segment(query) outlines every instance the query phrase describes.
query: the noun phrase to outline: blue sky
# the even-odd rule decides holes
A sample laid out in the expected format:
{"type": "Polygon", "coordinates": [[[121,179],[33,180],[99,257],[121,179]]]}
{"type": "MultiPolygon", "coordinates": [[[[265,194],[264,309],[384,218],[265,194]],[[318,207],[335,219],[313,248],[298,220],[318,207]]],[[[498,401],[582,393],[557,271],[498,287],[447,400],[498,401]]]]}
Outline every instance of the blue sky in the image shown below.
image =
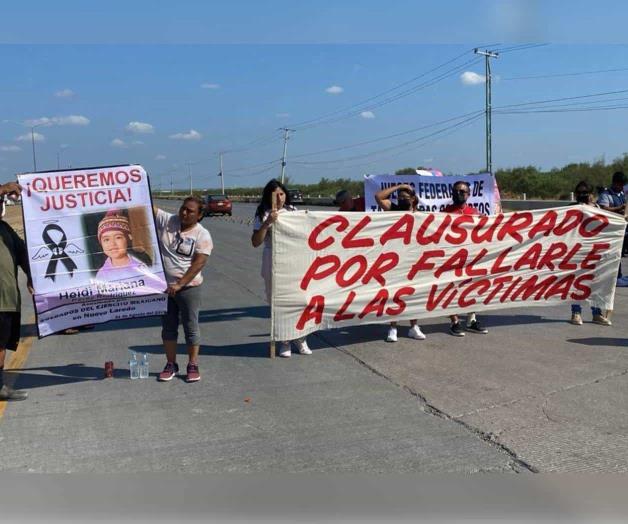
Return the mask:
{"type": "Polygon", "coordinates": [[[319,2],[314,11],[297,2],[184,2],[173,6],[165,2],[111,2],[94,9],[81,2],[35,3],[28,7],[10,6],[0,21],[0,64],[0,178],[33,169],[29,125],[38,124],[36,148],[38,168],[74,167],[131,162],[141,162],[153,176],[153,185],[185,187],[189,163],[196,187],[217,187],[218,151],[223,150],[226,186],[259,185],[278,173],[283,144],[279,127],[296,128],[289,141],[287,172],[293,181],[305,183],[319,180],[322,176],[359,178],[365,173],[386,173],[405,166],[431,166],[453,174],[481,170],[485,161],[483,116],[467,123],[461,116],[484,110],[483,62],[474,62],[473,46],[485,45],[505,51],[493,62],[493,168],[532,164],[544,168],[603,158],[608,161],[626,151],[626,93],[557,102],[582,104],[552,108],[562,112],[503,114],[502,106],[628,89],[628,46],[615,39],[614,25],[628,14],[620,2],[599,2],[595,11],[576,1],[567,13],[555,2],[445,2],[441,4],[399,1],[319,2]],[[586,24],[589,30],[577,39],[566,28],[586,24]],[[548,44],[519,50],[508,48],[530,42],[548,44]],[[551,29],[548,22],[560,15],[561,27],[551,29]],[[604,3],[615,16],[599,17],[604,3]],[[305,122],[338,112],[333,116],[308,126],[305,122]],[[596,105],[618,108],[602,111],[590,111],[596,105]],[[460,116],[441,126],[419,128],[460,116]]]}

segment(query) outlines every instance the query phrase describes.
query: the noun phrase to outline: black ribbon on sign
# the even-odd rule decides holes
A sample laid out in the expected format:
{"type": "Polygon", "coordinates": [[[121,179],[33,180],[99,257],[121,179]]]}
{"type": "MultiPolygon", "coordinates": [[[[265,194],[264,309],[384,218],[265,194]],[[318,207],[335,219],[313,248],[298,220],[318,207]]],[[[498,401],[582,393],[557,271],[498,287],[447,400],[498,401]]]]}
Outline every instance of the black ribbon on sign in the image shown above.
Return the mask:
{"type": "Polygon", "coordinates": [[[59,226],[55,224],[50,224],[43,230],[42,237],[43,241],[45,242],[52,255],[47,268],[45,278],[50,278],[54,283],[56,276],[57,263],[60,261],[68,271],[71,277],[73,276],[73,272],[77,267],[73,260],[69,257],[65,251],[67,244],[67,237],[63,229],[59,226]],[[61,240],[58,243],[52,240],[49,234],[49,231],[56,231],[62,234],[61,240]]]}

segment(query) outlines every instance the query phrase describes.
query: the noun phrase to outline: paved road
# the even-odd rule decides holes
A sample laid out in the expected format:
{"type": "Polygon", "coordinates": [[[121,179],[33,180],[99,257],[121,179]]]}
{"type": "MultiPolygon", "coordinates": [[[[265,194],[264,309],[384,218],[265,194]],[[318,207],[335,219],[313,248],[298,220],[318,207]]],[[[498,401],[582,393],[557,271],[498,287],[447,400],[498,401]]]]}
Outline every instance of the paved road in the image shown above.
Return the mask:
{"type": "MultiPolygon", "coordinates": [[[[30,390],[30,400],[7,405],[0,423],[1,454],[0,470],[50,472],[347,472],[628,471],[628,366],[627,289],[618,290],[614,327],[606,328],[587,323],[580,328],[567,324],[568,307],[509,310],[484,316],[491,333],[457,339],[447,335],[445,320],[423,325],[428,340],[420,342],[403,337],[394,345],[384,343],[385,328],[377,325],[318,333],[310,338],[314,355],[272,360],[266,358],[269,323],[259,271],[261,251],[250,248],[252,204],[236,204],[233,217],[214,217],[204,220],[217,245],[206,270],[202,314],[201,382],[190,385],[179,379],[163,385],[154,379],[163,364],[158,318],[107,324],[75,336],[54,336],[34,342],[27,360],[16,374],[17,385],[30,390]],[[150,354],[152,380],[129,381],[126,363],[129,348],[150,354]],[[116,379],[101,380],[104,360],[115,360],[116,379]]],[[[160,206],[174,211],[176,203],[163,201],[160,206]]]]}

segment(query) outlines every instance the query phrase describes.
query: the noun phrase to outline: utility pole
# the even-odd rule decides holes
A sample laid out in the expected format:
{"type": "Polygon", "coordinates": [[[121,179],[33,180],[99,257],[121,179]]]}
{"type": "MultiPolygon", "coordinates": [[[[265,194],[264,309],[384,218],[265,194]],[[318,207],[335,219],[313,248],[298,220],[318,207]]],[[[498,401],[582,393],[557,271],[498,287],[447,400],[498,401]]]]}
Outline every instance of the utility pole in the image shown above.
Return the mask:
{"type": "Polygon", "coordinates": [[[36,159],[35,148],[34,129],[34,128],[38,126],[31,126],[31,130],[32,150],[33,160],[34,172],[37,172],[36,159]]]}
{"type": "Polygon", "coordinates": [[[486,130],[486,171],[492,174],[492,140],[491,117],[491,112],[492,108],[491,101],[491,75],[490,58],[498,58],[499,54],[498,52],[486,50],[481,52],[477,47],[474,51],[475,54],[483,55],[485,58],[485,108],[486,130]]]}
{"type": "Polygon", "coordinates": [[[223,161],[223,152],[219,152],[219,158],[220,170],[218,175],[221,179],[222,196],[223,194],[223,197],[225,193],[224,186],[224,182],[223,161]]]}
{"type": "Polygon", "coordinates": [[[284,131],[284,143],[282,159],[281,166],[281,183],[284,184],[285,174],[286,159],[287,151],[287,142],[289,138],[289,132],[293,132],[296,130],[285,128],[279,128],[284,131]]]}
{"type": "Polygon", "coordinates": [[[173,190],[173,176],[171,173],[170,178],[170,193],[172,196],[173,190]]]}

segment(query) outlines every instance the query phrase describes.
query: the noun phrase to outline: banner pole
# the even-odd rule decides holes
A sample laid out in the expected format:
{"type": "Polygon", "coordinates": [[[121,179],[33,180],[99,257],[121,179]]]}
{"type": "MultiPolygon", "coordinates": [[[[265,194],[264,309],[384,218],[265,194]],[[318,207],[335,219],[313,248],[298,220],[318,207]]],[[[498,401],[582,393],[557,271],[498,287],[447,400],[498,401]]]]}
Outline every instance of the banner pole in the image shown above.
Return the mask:
{"type": "MultiPolygon", "coordinates": [[[[271,327],[269,353],[269,358],[274,359],[276,355],[276,346],[274,336],[274,329],[275,325],[274,312],[275,288],[275,280],[274,276],[275,270],[275,227],[271,227],[271,232],[272,245],[271,256],[271,327]]],[[[274,194],[272,200],[271,212],[277,211],[277,201],[278,195],[274,194]]]]}

